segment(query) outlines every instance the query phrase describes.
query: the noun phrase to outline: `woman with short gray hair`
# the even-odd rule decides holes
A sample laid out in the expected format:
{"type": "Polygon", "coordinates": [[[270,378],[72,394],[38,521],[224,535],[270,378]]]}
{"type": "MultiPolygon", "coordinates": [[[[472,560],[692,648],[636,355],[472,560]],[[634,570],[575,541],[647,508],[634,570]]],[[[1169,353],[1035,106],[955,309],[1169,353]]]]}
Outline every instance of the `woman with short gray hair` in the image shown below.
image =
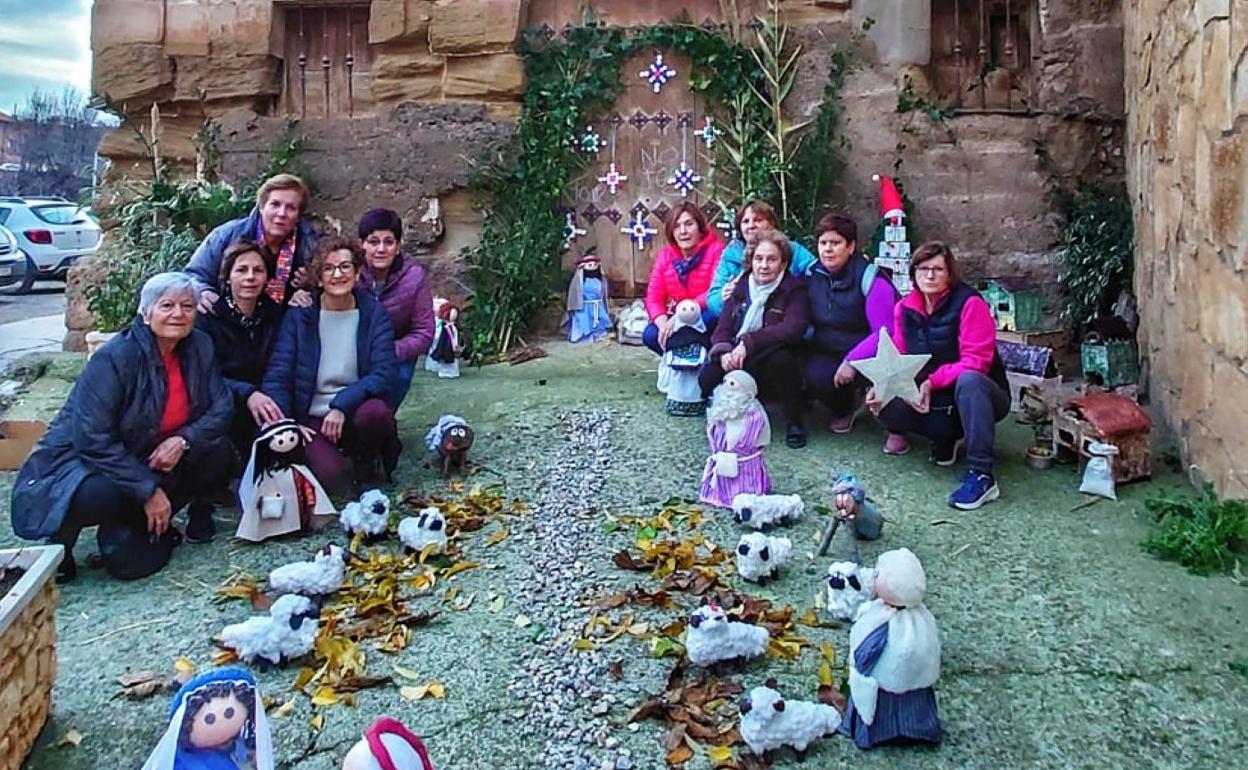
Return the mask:
{"type": "Polygon", "coordinates": [[[46,539],[67,547],[59,578],[66,581],[77,575],[72,550],[82,529],[96,525],[103,565],[114,577],[129,579],[148,576],[164,566],[181,536],[169,521],[182,506],[190,503],[186,538],[196,543],[211,540],[215,533],[209,495],[226,481],[234,458],[226,436],[232,409],[231,397],[213,363],[211,338],[194,328],[199,291],[189,275],[164,272],[150,278],[142,287],[136,320],[92,356],[39,445],[23,465],[13,486],[11,514],[14,531],[25,539],[46,539]]]}

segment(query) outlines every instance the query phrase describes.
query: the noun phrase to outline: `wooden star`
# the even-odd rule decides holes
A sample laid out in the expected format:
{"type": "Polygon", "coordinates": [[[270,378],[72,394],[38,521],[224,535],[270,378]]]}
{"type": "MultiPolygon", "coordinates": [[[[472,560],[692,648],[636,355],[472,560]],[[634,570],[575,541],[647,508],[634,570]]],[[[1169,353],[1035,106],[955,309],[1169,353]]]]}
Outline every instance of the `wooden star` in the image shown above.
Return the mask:
{"type": "Polygon", "coordinates": [[[931,358],[930,354],[900,354],[886,329],[881,328],[876,357],[851,363],[851,365],[871,381],[874,387],[875,398],[885,406],[893,399],[898,397],[910,403],[918,399],[919,393],[915,378],[923,367],[931,358]]]}

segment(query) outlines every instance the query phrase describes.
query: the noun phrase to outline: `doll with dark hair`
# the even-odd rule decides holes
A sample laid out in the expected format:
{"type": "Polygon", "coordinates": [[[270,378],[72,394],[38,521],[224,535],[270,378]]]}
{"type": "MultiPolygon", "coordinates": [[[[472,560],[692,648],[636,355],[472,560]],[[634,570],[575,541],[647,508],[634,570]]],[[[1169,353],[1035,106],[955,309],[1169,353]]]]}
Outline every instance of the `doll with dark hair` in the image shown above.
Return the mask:
{"type": "Polygon", "coordinates": [[[239,484],[239,502],[242,513],[237,534],[239,538],[258,542],[273,536],[320,527],[338,513],[326,493],[308,466],[304,429],[292,418],[275,422],[265,427],[254,441],[250,460],[239,484]]]}
{"type": "Polygon", "coordinates": [[[443,300],[440,305],[435,301],[437,319],[435,325],[434,339],[426,363],[426,369],[434,372],[441,378],[456,378],[460,376],[458,356],[462,349],[458,327],[460,309],[456,304],[443,300]]]}
{"type": "Polygon", "coordinates": [[[272,770],[274,766],[270,734],[257,684],[251,674],[240,668],[225,668],[201,674],[185,684],[175,696],[170,710],[171,716],[166,732],[141,770],[241,770],[245,768],[272,770]]]}

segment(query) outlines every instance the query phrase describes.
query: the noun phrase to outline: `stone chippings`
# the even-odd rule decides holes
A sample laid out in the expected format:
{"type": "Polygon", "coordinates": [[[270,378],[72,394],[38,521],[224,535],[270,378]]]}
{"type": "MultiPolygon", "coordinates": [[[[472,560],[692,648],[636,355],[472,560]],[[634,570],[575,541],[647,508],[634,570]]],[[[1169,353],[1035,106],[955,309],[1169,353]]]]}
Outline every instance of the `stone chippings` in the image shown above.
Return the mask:
{"type": "Polygon", "coordinates": [[[532,511],[532,529],[516,537],[532,544],[526,571],[518,582],[522,587],[518,599],[535,625],[546,627],[530,658],[519,663],[506,690],[515,707],[514,716],[524,715],[518,728],[527,743],[541,746],[538,755],[526,758],[529,767],[580,770],[626,770],[634,765],[629,749],[621,748],[607,717],[615,708],[634,704],[636,684],[626,685],[609,681],[606,656],[599,650],[569,651],[570,640],[580,637],[586,614],[579,606],[601,579],[594,565],[601,545],[596,518],[591,515],[603,486],[603,475],[612,458],[610,409],[563,414],[557,418],[563,441],[539,473],[545,484],[532,511]]]}
{"type": "Polygon", "coordinates": [[[29,605],[19,614],[0,638],[0,770],[18,770],[48,717],[55,674],[55,646],[56,628],[54,615],[57,595],[54,583],[49,579],[29,605]]]}

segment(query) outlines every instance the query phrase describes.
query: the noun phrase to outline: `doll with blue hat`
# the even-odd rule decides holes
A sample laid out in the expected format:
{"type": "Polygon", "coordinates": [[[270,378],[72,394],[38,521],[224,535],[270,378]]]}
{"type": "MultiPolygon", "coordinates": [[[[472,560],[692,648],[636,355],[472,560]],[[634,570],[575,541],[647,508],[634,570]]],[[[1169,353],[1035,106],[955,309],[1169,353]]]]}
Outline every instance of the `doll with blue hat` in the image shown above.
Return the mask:
{"type": "Polygon", "coordinates": [[[196,676],[180,688],[173,700],[169,725],[164,735],[141,770],[274,770],[271,737],[259,689],[253,676],[242,668],[222,668],[196,676]]]}

